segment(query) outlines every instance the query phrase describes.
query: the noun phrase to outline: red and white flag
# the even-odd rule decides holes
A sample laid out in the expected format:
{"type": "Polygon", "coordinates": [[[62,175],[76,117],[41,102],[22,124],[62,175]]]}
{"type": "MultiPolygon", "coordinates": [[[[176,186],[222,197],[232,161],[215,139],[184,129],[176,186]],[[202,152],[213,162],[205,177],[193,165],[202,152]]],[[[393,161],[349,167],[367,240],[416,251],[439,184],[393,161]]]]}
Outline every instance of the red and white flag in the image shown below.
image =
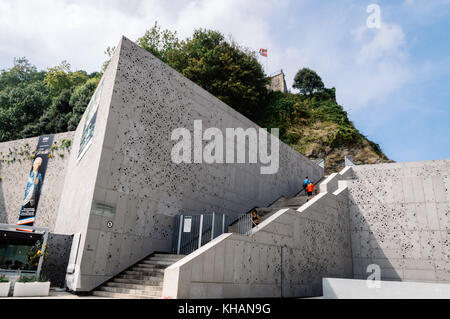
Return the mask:
{"type": "Polygon", "coordinates": [[[261,48],[259,51],[259,54],[262,56],[267,57],[268,55],[268,50],[266,49],[261,48]]]}

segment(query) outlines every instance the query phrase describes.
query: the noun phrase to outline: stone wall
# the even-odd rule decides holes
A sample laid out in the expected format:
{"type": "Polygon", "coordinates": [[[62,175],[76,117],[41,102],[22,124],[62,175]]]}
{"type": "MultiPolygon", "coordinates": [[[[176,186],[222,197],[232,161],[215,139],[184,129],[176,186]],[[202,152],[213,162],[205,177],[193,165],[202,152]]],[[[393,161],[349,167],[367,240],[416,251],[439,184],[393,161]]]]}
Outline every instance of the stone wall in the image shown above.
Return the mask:
{"type": "MultiPolygon", "coordinates": [[[[36,137],[0,143],[0,223],[16,225],[18,218],[32,164],[32,160],[29,153],[34,151],[38,142],[39,137],[36,137]]],[[[35,226],[49,228],[52,232],[56,222],[58,209],[64,181],[67,163],[69,156],[69,150],[60,148],[62,140],[71,140],[73,136],[73,132],[55,134],[54,139],[54,145],[59,148],[52,153],[53,157],[49,159],[37,212],[35,226]]]]}
{"type": "Polygon", "coordinates": [[[282,70],[281,73],[271,77],[270,82],[267,86],[267,90],[268,89],[272,91],[279,91],[285,93],[289,92],[288,91],[285,79],[285,76],[282,70]]]}
{"type": "Polygon", "coordinates": [[[332,193],[322,193],[296,211],[289,209],[282,209],[254,228],[250,237],[232,233],[225,234],[167,268],[164,275],[163,296],[167,298],[238,298],[261,297],[302,297],[322,295],[322,277],[350,278],[353,276],[346,188],[341,188],[332,193]],[[283,293],[281,282],[283,276],[283,293]],[[283,247],[283,259],[281,250],[283,247]]]}
{"type": "Polygon", "coordinates": [[[366,267],[372,263],[381,266],[381,277],[385,280],[392,280],[442,282],[450,282],[450,160],[433,161],[356,166],[352,168],[353,173],[352,180],[348,181],[353,259],[356,280],[367,278],[366,267]]]}

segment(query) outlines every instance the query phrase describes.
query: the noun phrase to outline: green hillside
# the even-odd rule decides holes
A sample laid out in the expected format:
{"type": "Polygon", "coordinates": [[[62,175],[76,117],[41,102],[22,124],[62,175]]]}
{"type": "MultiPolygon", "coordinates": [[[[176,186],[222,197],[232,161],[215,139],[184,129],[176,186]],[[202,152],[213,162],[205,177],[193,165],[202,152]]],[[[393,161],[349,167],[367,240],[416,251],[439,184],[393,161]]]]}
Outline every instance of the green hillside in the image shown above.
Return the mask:
{"type": "Polygon", "coordinates": [[[270,93],[270,101],[266,110],[257,120],[258,124],[264,127],[280,127],[280,139],[310,159],[325,159],[326,173],[336,172],[344,167],[344,157],[350,155],[356,164],[371,164],[387,162],[391,162],[376,143],[371,141],[357,130],[349,119],[347,113],[336,101],[334,89],[324,89],[323,91],[308,95],[274,92],[270,93]]]}
{"type": "MultiPolygon", "coordinates": [[[[369,140],[356,129],[341,106],[336,103],[335,90],[325,88],[319,76],[309,69],[303,69],[305,83],[295,84],[301,93],[297,94],[268,91],[266,87],[270,80],[264,73],[255,52],[240,46],[232,40],[227,40],[217,31],[198,29],[190,38],[179,40],[175,32],[163,30],[156,24],[136,41],[142,47],[238,111],[265,128],[280,128],[280,139],[311,159],[325,158],[327,173],[334,172],[343,167],[344,156],[351,155],[356,164],[390,162],[377,144],[369,140]]],[[[69,63],[65,61],[44,71],[39,71],[25,58],[14,59],[14,66],[0,71],[0,142],[54,133],[69,131],[75,129],[103,73],[101,72],[88,73],[82,70],[72,71],[69,63]]],[[[105,53],[110,57],[115,49],[108,47],[105,53]]],[[[108,60],[103,67],[107,66],[108,60]]]]}

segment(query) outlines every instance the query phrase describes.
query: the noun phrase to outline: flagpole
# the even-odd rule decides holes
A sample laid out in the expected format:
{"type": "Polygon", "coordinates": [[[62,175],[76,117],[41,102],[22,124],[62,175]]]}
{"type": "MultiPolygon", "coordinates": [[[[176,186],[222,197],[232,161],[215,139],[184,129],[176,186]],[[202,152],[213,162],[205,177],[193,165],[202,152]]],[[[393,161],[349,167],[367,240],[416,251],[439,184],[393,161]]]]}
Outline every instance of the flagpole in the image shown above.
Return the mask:
{"type": "Polygon", "coordinates": [[[265,72],[267,76],[269,76],[268,61],[268,49],[264,49],[262,47],[259,51],[260,56],[263,56],[261,57],[266,58],[265,68],[265,72]]]}

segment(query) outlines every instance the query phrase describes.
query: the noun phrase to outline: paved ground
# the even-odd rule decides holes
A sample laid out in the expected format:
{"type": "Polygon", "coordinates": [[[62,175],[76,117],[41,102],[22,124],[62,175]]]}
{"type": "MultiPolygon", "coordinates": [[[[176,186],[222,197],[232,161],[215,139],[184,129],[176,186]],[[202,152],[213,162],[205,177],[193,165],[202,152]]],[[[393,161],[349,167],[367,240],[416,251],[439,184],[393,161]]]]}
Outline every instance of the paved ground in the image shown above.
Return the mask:
{"type": "Polygon", "coordinates": [[[16,297],[0,298],[0,300],[13,299],[112,299],[110,298],[101,297],[95,296],[80,296],[64,291],[57,291],[51,290],[48,297],[16,297]]]}
{"type": "MultiPolygon", "coordinates": [[[[66,291],[59,291],[51,290],[49,296],[47,297],[16,297],[0,298],[0,300],[13,299],[113,299],[111,298],[102,297],[96,296],[80,296],[70,293],[66,291]]],[[[298,298],[301,299],[325,299],[322,297],[310,297],[308,298],[298,298]]]]}

